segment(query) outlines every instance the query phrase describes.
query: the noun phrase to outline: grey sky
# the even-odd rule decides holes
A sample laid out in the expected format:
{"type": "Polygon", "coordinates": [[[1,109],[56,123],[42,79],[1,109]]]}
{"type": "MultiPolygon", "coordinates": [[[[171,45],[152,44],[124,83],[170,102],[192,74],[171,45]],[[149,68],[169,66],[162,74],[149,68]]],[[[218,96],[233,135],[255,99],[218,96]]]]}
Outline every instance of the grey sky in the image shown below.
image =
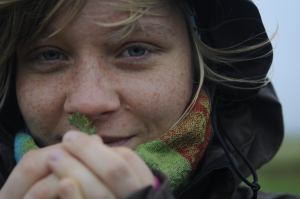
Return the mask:
{"type": "Polygon", "coordinates": [[[300,41],[300,11],[299,13],[300,5],[300,0],[253,0],[259,9],[265,26],[269,36],[273,34],[276,29],[278,22],[279,26],[279,31],[278,35],[273,42],[273,47],[278,42],[274,55],[274,63],[275,72],[272,81],[279,97],[283,105],[283,109],[286,134],[289,137],[296,136],[300,137],[300,92],[299,85],[300,87],[299,78],[300,68],[299,63],[300,55],[299,51],[300,41]]]}

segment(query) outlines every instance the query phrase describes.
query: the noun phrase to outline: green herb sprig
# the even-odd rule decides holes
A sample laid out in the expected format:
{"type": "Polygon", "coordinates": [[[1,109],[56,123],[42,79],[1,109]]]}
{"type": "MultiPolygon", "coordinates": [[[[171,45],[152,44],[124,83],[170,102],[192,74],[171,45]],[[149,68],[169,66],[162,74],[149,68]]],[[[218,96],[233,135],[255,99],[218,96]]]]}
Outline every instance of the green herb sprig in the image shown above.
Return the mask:
{"type": "Polygon", "coordinates": [[[95,125],[93,128],[89,128],[89,127],[92,123],[84,114],[81,118],[79,113],[75,113],[77,114],[73,114],[68,117],[69,124],[75,126],[83,132],[87,133],[88,135],[92,135],[97,133],[97,128],[96,130],[95,125]]]}

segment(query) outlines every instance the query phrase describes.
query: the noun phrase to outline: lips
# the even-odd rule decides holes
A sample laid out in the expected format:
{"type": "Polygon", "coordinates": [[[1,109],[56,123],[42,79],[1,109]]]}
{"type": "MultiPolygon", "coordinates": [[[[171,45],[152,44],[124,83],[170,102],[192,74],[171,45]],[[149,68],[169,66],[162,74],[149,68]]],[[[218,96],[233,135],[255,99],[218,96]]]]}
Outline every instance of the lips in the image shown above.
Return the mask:
{"type": "Polygon", "coordinates": [[[102,138],[104,143],[105,144],[111,147],[124,146],[128,143],[130,142],[133,137],[132,135],[132,137],[122,138],[102,138]]]}

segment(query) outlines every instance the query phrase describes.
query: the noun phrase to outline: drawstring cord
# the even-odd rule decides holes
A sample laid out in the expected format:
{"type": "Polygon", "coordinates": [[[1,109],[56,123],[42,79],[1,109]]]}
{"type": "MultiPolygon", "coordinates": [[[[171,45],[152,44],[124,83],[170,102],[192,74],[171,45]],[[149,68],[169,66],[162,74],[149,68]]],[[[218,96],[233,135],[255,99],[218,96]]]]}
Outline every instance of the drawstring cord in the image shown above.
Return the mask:
{"type": "Polygon", "coordinates": [[[237,174],[242,180],[244,182],[252,189],[253,193],[253,195],[251,199],[257,199],[257,193],[261,186],[260,186],[256,172],[250,162],[238,148],[228,134],[224,126],[220,117],[220,108],[217,107],[218,103],[218,99],[216,97],[213,105],[212,116],[212,125],[214,132],[221,144],[233,168],[237,174]],[[224,134],[229,141],[230,143],[244,161],[247,165],[251,172],[253,176],[254,182],[249,182],[244,176],[238,168],[233,159],[231,154],[228,149],[218,130],[216,120],[218,120],[224,134]]]}

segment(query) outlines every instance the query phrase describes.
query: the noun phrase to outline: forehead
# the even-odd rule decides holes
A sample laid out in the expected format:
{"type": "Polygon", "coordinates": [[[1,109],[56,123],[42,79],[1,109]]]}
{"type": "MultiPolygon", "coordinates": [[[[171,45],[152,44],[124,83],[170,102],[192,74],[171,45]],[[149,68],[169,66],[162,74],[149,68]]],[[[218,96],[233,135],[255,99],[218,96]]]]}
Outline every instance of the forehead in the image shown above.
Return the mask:
{"type": "MultiPolygon", "coordinates": [[[[117,25],[107,26],[107,24],[111,24],[118,23],[131,18],[130,11],[126,10],[125,5],[123,10],[116,6],[119,1],[114,0],[111,2],[104,0],[87,0],[81,12],[66,26],[71,27],[77,26],[82,26],[81,30],[83,31],[92,28],[95,26],[102,27],[102,30],[106,28],[109,33],[121,29],[125,24],[117,25]]],[[[160,7],[151,10],[149,14],[145,14],[140,18],[136,20],[129,21],[126,25],[135,25],[134,31],[142,31],[146,33],[150,33],[163,36],[172,36],[176,34],[178,29],[183,28],[179,26],[184,25],[183,21],[183,16],[179,10],[179,9],[170,10],[168,5],[160,7]],[[156,13],[163,13],[166,15],[162,16],[152,15],[151,12],[156,13]]],[[[63,6],[53,18],[49,24],[45,27],[40,36],[46,37],[52,34],[59,28],[66,16],[66,14],[70,8],[69,6],[63,6]]]]}

